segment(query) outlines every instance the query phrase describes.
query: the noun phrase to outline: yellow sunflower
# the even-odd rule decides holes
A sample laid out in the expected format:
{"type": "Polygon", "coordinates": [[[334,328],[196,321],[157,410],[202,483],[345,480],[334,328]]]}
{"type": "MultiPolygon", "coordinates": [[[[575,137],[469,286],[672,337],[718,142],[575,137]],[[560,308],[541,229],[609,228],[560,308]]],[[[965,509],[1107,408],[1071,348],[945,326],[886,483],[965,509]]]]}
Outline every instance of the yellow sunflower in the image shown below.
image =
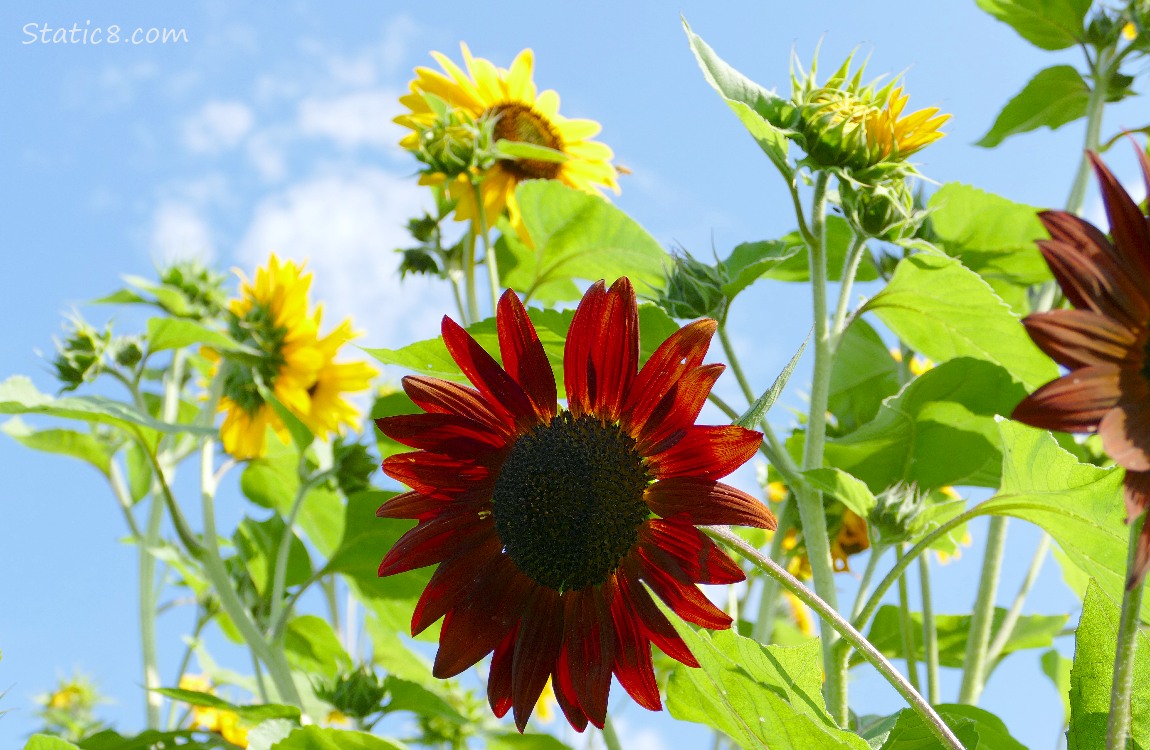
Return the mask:
{"type": "MultiPolygon", "coordinates": [[[[232,744],[242,748],[248,748],[249,730],[242,724],[238,714],[231,710],[202,706],[192,705],[189,716],[190,727],[218,734],[232,744]]],[[[215,695],[215,691],[210,681],[206,677],[194,675],[185,675],[180,678],[179,689],[215,695]]]]}
{"type": "MultiPolygon", "coordinates": [[[[299,413],[301,420],[317,435],[342,432],[344,426],[355,427],[359,424],[360,412],[354,405],[344,398],[345,393],[369,390],[372,381],[380,372],[364,362],[337,363],[335,359],[342,346],[360,334],[352,330],[351,320],[345,320],[333,332],[318,340],[317,346],[322,356],[322,363],[316,375],[314,383],[307,389],[309,397],[306,409],[299,413]]],[[[321,315],[318,310],[314,319],[318,327],[321,315]]]]}
{"type": "Polygon", "coordinates": [[[559,114],[559,95],[551,89],[538,93],[532,78],[533,52],[526,48],[514,60],[509,70],[498,68],[487,59],[473,57],[465,43],[461,45],[466,71],[440,53],[431,53],[446,74],[420,66],[407,94],[399,100],[410,111],[396,118],[395,122],[414,131],[403,138],[400,145],[413,152],[419,148],[419,135],[435,124],[437,116],[427,96],[431,96],[476,121],[494,119],[494,138],[546,147],[565,154],[567,160],[558,162],[529,159],[500,159],[483,175],[463,174],[451,179],[442,174],[423,174],[421,184],[446,184],[450,197],[456,201],[455,219],[469,222],[478,216],[476,200],[470,179],[481,178],[481,194],[487,225],[492,226],[506,207],[513,227],[525,237],[513,191],[520,180],[553,179],[589,193],[607,187],[618,193],[617,172],[611,161],[614,152],[604,144],[589,140],[600,131],[600,125],[593,120],[565,118],[559,114]]]}

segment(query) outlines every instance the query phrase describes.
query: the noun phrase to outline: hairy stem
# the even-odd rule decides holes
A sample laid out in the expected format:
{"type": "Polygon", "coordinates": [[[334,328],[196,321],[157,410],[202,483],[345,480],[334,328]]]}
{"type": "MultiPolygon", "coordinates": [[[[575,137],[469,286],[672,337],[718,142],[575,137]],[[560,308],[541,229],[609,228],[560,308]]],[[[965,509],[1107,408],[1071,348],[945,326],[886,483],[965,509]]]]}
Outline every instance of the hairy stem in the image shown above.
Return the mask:
{"type": "MultiPolygon", "coordinates": [[[[1113,50],[1103,48],[1092,66],[1091,77],[1092,87],[1087,103],[1086,119],[1087,119],[1084,141],[1084,151],[1099,149],[1102,119],[1108,93],[1108,83],[1112,72],[1113,50]]],[[[1088,159],[1083,152],[1066,205],[1067,212],[1078,214],[1083,207],[1090,168],[1088,159]]]]}
{"type": "MultiPolygon", "coordinates": [[[[907,675],[910,682],[916,690],[920,690],[912,619],[910,609],[906,573],[898,578],[898,588],[900,627],[907,675]]],[[[903,549],[901,544],[896,547],[898,556],[902,555],[903,549]]]]}
{"type": "MultiPolygon", "coordinates": [[[[1133,586],[1127,585],[1123,598],[1114,667],[1106,750],[1126,750],[1131,722],[1131,700],[1134,675],[1135,656],[1144,586],[1142,580],[1133,586]]],[[[1131,522],[1127,563],[1128,582],[1135,573],[1136,553],[1139,536],[1146,517],[1146,513],[1131,522]]]]}
{"type": "Polygon", "coordinates": [[[923,629],[923,638],[927,676],[927,686],[928,698],[933,706],[941,702],[939,682],[939,656],[937,636],[937,631],[934,618],[930,576],[930,561],[927,553],[918,557],[920,588],[922,603],[923,629]]]}
{"type": "Polygon", "coordinates": [[[1007,518],[996,516],[990,520],[985,553],[979,587],[974,607],[964,660],[962,681],[959,696],[959,703],[976,705],[985,683],[988,650],[1006,537],[1007,518]]]}

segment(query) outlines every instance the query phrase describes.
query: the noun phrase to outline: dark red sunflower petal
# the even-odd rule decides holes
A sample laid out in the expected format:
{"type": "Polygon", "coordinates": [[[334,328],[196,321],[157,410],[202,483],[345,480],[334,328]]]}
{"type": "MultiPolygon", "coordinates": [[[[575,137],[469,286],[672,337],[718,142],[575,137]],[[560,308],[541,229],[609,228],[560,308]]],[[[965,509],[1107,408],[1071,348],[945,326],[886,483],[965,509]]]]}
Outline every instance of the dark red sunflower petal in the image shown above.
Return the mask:
{"type": "Polygon", "coordinates": [[[463,603],[470,595],[470,589],[477,581],[490,573],[489,562],[500,554],[501,542],[495,533],[476,539],[472,545],[454,550],[451,556],[446,558],[435,571],[416,604],[411,621],[411,632],[413,636],[420,633],[451,610],[463,603]]]}
{"type": "Polygon", "coordinates": [[[509,439],[515,435],[515,424],[512,415],[500,405],[490,403],[477,390],[446,380],[421,376],[405,376],[402,381],[404,390],[414,403],[427,412],[456,414],[484,425],[493,432],[509,439]]]}
{"type": "Polygon", "coordinates": [[[1134,354],[1132,350],[1139,341],[1135,333],[1115,320],[1089,310],[1075,310],[1061,309],[1026,316],[1022,321],[1032,339],[1044,352],[1061,364],[1073,369],[1098,364],[1120,364],[1131,359],[1134,354]]]}
{"type": "MultiPolygon", "coordinates": [[[[1126,508],[1126,523],[1132,523],[1150,507],[1150,472],[1132,472],[1128,470],[1125,476],[1123,488],[1126,508]]],[[[1126,583],[1127,590],[1142,584],[1150,568],[1150,517],[1143,524],[1136,547],[1134,569],[1128,577],[1126,583]]]]}
{"type": "Polygon", "coordinates": [[[686,429],[683,437],[667,450],[653,455],[648,454],[647,463],[649,471],[658,479],[688,476],[714,480],[727,476],[748,461],[757,451],[762,441],[762,433],[736,426],[704,426],[694,425],[686,429]]]}
{"type": "Polygon", "coordinates": [[[417,492],[407,492],[395,496],[384,503],[376,512],[377,517],[384,518],[427,520],[445,513],[455,513],[469,511],[477,513],[490,503],[490,498],[479,496],[466,497],[447,500],[430,497],[417,492]]]}
{"type": "Polygon", "coordinates": [[[480,464],[426,451],[416,451],[387,457],[382,464],[383,473],[426,496],[446,500],[452,500],[467,496],[472,497],[493,485],[494,477],[491,469],[480,464]]]}
{"type": "Polygon", "coordinates": [[[1021,401],[1014,409],[1012,418],[1035,427],[1066,432],[1085,432],[1094,431],[1106,413],[1116,405],[1122,396],[1120,385],[1120,369],[1110,365],[1096,365],[1078,369],[1041,387],[1021,401]]]}
{"type": "Polygon", "coordinates": [[[1141,373],[1124,373],[1122,397],[1118,404],[1104,415],[1097,429],[1105,450],[1116,463],[1131,471],[1140,472],[1150,471],[1150,389],[1141,373]]]}
{"type": "Polygon", "coordinates": [[[601,729],[605,721],[613,666],[613,632],[610,612],[605,600],[604,590],[613,591],[614,583],[610,580],[601,588],[589,588],[564,595],[564,639],[571,668],[571,679],[580,707],[594,725],[601,729]]]}
{"type": "Polygon", "coordinates": [[[534,406],[524,390],[499,364],[489,353],[480,346],[468,332],[445,315],[442,324],[442,336],[449,353],[470,381],[489,402],[498,403],[511,414],[521,429],[539,422],[534,406]]]}
{"type": "Polygon", "coordinates": [[[634,618],[648,639],[668,656],[687,666],[694,668],[700,666],[671,623],[659,609],[644,586],[638,580],[639,568],[635,560],[626,560],[621,566],[624,570],[623,574],[616,576],[624,597],[631,608],[634,618]]]}
{"type": "Polygon", "coordinates": [[[695,583],[728,584],[745,580],[745,575],[739,566],[708,537],[688,522],[674,519],[651,519],[641,526],[639,532],[639,551],[650,560],[658,560],[661,553],[670,556],[688,581],[695,583]]]}
{"type": "Polygon", "coordinates": [[[477,519],[466,513],[442,514],[421,523],[400,537],[381,562],[378,571],[380,577],[394,575],[441,562],[460,550],[482,541],[486,536],[494,533],[494,522],[489,519],[477,519]]]}
{"type": "Polygon", "coordinates": [[[548,423],[557,413],[557,391],[555,377],[534,327],[516,293],[508,288],[499,301],[497,315],[497,325],[501,354],[506,371],[522,388],[532,403],[539,422],[548,423]]]}
{"type": "Polygon", "coordinates": [[[512,664],[514,652],[514,646],[518,632],[518,627],[510,631],[501,643],[495,650],[491,662],[491,666],[487,684],[489,703],[494,714],[497,718],[501,718],[512,708],[512,664]]]}
{"type": "Polygon", "coordinates": [[[493,431],[479,422],[456,414],[440,413],[422,413],[387,417],[375,420],[377,427],[390,438],[409,447],[460,458],[486,453],[505,447],[508,441],[505,435],[493,431]]]}
{"type": "Polygon", "coordinates": [[[1150,279],[1150,229],[1147,225],[1146,217],[1112,173],[1094,152],[1088,152],[1097,178],[1110,223],[1111,234],[1116,248],[1127,263],[1138,272],[1137,278],[1150,279]]]}
{"type": "Polygon", "coordinates": [[[619,277],[607,292],[603,292],[601,283],[592,286],[577,308],[568,336],[564,359],[569,408],[576,417],[591,413],[608,421],[618,421],[624,400],[630,391],[638,369],[639,351],[639,335],[637,306],[633,287],[627,277],[619,277]]]}
{"type": "Polygon", "coordinates": [[[777,520],[772,512],[758,499],[738,489],[722,483],[697,477],[686,476],[663,479],[648,486],[644,494],[644,499],[653,512],[664,518],[683,518],[695,525],[739,525],[770,529],[777,529],[777,520]]]}
{"type": "Polygon", "coordinates": [[[1040,212],[1039,217],[1051,235],[1052,240],[1041,240],[1037,244],[1048,265],[1067,297],[1077,308],[1093,310],[1133,328],[1143,325],[1150,310],[1146,294],[1134,280],[1138,277],[1101,231],[1083,220],[1065,211],[1040,212]]]}
{"type": "Polygon", "coordinates": [[[636,378],[622,410],[621,423],[625,431],[633,435],[642,433],[647,421],[662,399],[684,375],[701,365],[717,327],[715,320],[703,319],[691,323],[678,330],[665,340],[643,366],[636,378]]]}
{"type": "Polygon", "coordinates": [[[652,711],[659,711],[662,707],[657,683],[655,679],[651,655],[650,644],[626,602],[624,589],[620,586],[610,604],[611,614],[614,627],[614,672],[620,683],[636,703],[652,711]]]}
{"type": "Polygon", "coordinates": [[[683,375],[659,401],[638,433],[633,433],[637,442],[636,449],[643,455],[651,455],[668,449],[681,439],[694,424],[714,384],[725,368],[721,363],[697,367],[683,375]]]}
{"type": "Polygon", "coordinates": [[[603,317],[607,295],[605,284],[601,279],[590,286],[580,302],[574,314],[565,344],[564,357],[564,379],[569,409],[576,418],[592,412],[592,396],[598,389],[591,351],[595,344],[594,333],[603,317]]]}
{"type": "Polygon", "coordinates": [[[563,639],[563,606],[557,591],[538,585],[524,609],[515,646],[512,670],[512,690],[514,719],[518,730],[522,733],[550,675],[554,671],[563,639]]]}
{"type": "Polygon", "coordinates": [[[663,602],[685,620],[710,629],[728,629],[732,623],[731,618],[707,599],[705,595],[689,580],[670,555],[653,545],[644,545],[639,548],[639,559],[641,567],[641,578],[663,602]]]}
{"type": "Polygon", "coordinates": [[[518,570],[506,555],[501,555],[492,562],[491,574],[473,584],[471,598],[446,614],[441,630],[440,643],[433,666],[433,675],[441,680],[457,675],[493,651],[519,622],[521,614],[536,585],[518,570]]]}
{"type": "Polygon", "coordinates": [[[572,671],[569,660],[569,650],[566,644],[563,644],[551,679],[556,700],[568,721],[576,731],[582,732],[586,729],[588,718],[578,704],[578,698],[572,679],[572,671]]]}

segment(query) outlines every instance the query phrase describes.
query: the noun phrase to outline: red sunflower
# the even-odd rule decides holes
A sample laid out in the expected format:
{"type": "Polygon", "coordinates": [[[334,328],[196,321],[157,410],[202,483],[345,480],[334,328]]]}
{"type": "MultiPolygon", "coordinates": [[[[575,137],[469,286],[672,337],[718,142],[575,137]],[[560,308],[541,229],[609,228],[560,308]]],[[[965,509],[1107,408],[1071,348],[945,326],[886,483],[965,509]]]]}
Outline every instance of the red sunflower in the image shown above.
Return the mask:
{"type": "MultiPolygon", "coordinates": [[[[1071,372],[1039,388],[1016,407],[1012,417],[1035,427],[1068,432],[1098,432],[1107,453],[1126,470],[1124,493],[1128,523],[1150,507],[1150,221],[1095,154],[1090,154],[1110,222],[1112,240],[1091,224],[1065,211],[1046,211],[1039,216],[1052,238],[1038,243],[1051,270],[1073,308],[1033,314],[1022,320],[1035,344],[1071,372]]],[[[1150,565],[1150,524],[1146,524],[1139,539],[1135,570],[1127,584],[1130,588],[1143,580],[1150,565]]],[[[1140,152],[1143,174],[1150,192],[1150,160],[1140,152]]]]}
{"type": "Polygon", "coordinates": [[[729,524],[775,529],[776,519],[759,500],[718,481],[748,460],[760,446],[761,434],[735,426],[693,425],[723,366],[701,364],[717,325],[712,319],[693,322],[669,337],[640,370],[637,306],[631,282],[621,277],[608,291],[602,281],[591,286],[575,312],[565,348],[564,370],[568,407],[558,406],[555,378],[533,326],[517,296],[509,290],[500,300],[496,318],[503,368],[461,327],[445,316],[442,331],[446,347],[475,389],[431,377],[407,376],[404,391],[427,413],[378,419],[377,425],[387,436],[418,450],[384,460],[384,473],[413,489],[383,504],[378,515],[419,521],[387,554],[378,571],[381,577],[440,563],[413,612],[413,635],[444,617],[433,672],[439,679],[457,675],[493,651],[487,695],[497,717],[511,709],[521,732],[550,676],[560,707],[575,730],[604,725],[612,672],[636,702],[652,711],[661,709],[650,644],[687,666],[699,665],[651,597],[651,591],[685,620],[712,629],[728,628],[732,620],[705,597],[695,583],[726,584],[744,580],[744,573],[696,525],[729,524]]]}

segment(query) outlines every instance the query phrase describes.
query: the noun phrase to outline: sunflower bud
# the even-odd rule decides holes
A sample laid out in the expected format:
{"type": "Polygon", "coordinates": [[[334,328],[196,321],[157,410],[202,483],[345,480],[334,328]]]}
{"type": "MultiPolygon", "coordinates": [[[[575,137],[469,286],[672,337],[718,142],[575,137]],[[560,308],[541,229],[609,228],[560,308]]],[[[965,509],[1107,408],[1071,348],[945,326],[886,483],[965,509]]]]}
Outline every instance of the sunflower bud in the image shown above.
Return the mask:
{"type": "Polygon", "coordinates": [[[78,315],[70,320],[71,329],[63,342],[56,341],[57,354],[53,361],[56,377],[60,382],[64,391],[74,390],[83,383],[94,381],[105,368],[105,357],[113,340],[110,327],[101,332],[92,327],[78,315]]]}
{"type": "Polygon", "coordinates": [[[116,339],[109,348],[115,363],[120,366],[130,369],[135,367],[143,358],[143,351],[139,337],[121,337],[116,339]]]}
{"type": "Polygon", "coordinates": [[[157,305],[172,315],[199,320],[211,319],[220,315],[224,309],[227,297],[225,286],[227,277],[195,260],[187,260],[174,263],[160,272],[161,289],[154,289],[157,305]]]}
{"type": "Polygon", "coordinates": [[[720,263],[713,266],[698,261],[686,253],[674,255],[674,266],[667,275],[667,282],[658,304],[673,317],[683,319],[709,317],[718,317],[726,300],[722,286],[730,280],[725,269],[720,263]]]}
{"type": "Polygon", "coordinates": [[[427,166],[426,172],[444,175],[450,179],[476,170],[487,170],[493,163],[493,137],[495,122],[490,118],[473,119],[461,110],[444,107],[431,125],[421,128],[418,132],[418,145],[415,157],[427,166]]]}
{"type": "Polygon", "coordinates": [[[382,710],[382,703],[387,694],[387,690],[376,674],[365,665],[354,671],[340,675],[330,684],[320,684],[315,686],[316,695],[333,706],[337,711],[346,716],[362,720],[382,710]]]}
{"type": "Polygon", "coordinates": [[[871,532],[874,537],[875,544],[884,546],[899,543],[908,539],[916,529],[916,522],[925,506],[925,495],[913,483],[909,485],[899,483],[877,496],[877,503],[868,516],[871,532]]]}
{"type": "Polygon", "coordinates": [[[905,179],[895,179],[882,182],[874,186],[859,186],[845,180],[840,183],[840,198],[845,215],[856,232],[864,236],[890,242],[894,242],[914,236],[926,215],[924,211],[916,209],[913,195],[905,179]]]}

